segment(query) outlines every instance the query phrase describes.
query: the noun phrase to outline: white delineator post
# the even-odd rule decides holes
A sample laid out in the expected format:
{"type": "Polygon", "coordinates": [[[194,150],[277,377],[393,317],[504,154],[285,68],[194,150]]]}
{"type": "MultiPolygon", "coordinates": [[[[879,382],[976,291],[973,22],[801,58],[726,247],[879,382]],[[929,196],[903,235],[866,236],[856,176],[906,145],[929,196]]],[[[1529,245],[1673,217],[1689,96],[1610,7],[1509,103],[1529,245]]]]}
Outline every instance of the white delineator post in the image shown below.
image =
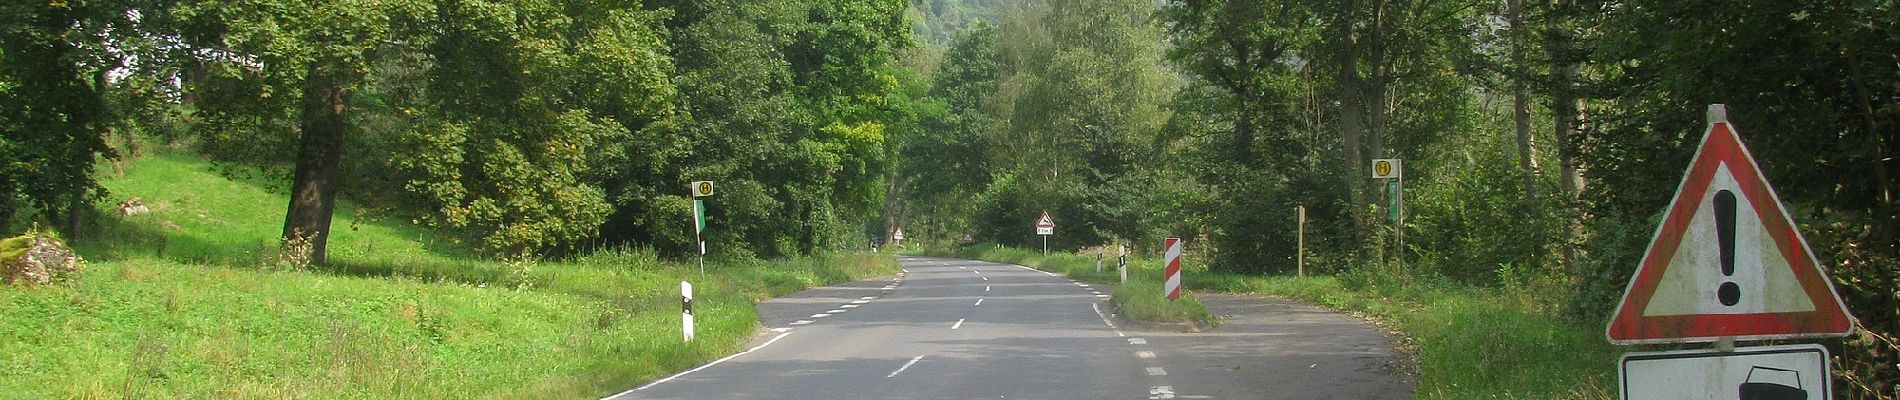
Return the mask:
{"type": "Polygon", "coordinates": [[[1180,260],[1182,253],[1182,243],[1179,237],[1168,237],[1164,242],[1165,254],[1165,270],[1164,293],[1166,298],[1171,301],[1179,299],[1181,292],[1181,271],[1180,260]]]}
{"type": "Polygon", "coordinates": [[[1118,265],[1118,269],[1120,277],[1120,282],[1125,284],[1128,280],[1126,265],[1126,260],[1127,250],[1125,245],[1119,245],[1118,265]]]}
{"type": "Polygon", "coordinates": [[[691,342],[694,338],[694,333],[695,329],[692,298],[693,298],[692,285],[686,281],[681,281],[682,307],[682,325],[684,341],[691,342]]]}

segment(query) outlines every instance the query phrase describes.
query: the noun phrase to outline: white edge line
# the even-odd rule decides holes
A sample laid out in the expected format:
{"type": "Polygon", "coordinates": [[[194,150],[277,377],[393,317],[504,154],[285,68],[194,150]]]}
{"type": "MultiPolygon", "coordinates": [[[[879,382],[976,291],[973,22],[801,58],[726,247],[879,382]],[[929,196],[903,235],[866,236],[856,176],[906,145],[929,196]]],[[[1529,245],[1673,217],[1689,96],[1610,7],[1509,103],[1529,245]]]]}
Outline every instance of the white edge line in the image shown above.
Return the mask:
{"type": "Polygon", "coordinates": [[[1062,276],[1051,272],[1039,270],[1034,268],[1029,267],[1020,265],[1015,265],[1016,267],[1024,269],[1041,273],[1050,276],[1057,277],[1062,276]]]}
{"type": "Polygon", "coordinates": [[[887,375],[887,378],[895,377],[896,376],[910,367],[916,363],[924,357],[924,355],[920,355],[913,358],[896,370],[887,375]]]}
{"type": "Polygon", "coordinates": [[[647,384],[603,399],[604,400],[617,398],[631,393],[649,388],[653,386],[673,380],[682,376],[702,370],[735,358],[764,348],[792,333],[793,332],[784,332],[753,348],[718,359],[712,362],[647,384]]]}
{"type": "Polygon", "coordinates": [[[1108,319],[1105,314],[1103,314],[1099,308],[1099,303],[1091,303],[1091,307],[1104,323],[1112,329],[1118,337],[1125,337],[1125,334],[1108,319]]]}

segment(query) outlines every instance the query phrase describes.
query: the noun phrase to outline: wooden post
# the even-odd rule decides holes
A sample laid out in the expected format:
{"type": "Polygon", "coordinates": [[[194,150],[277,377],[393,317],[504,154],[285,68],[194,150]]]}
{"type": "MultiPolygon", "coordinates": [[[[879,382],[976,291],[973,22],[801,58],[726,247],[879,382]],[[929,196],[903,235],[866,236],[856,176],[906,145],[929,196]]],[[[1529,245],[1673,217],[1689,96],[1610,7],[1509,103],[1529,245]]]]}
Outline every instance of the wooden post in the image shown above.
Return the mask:
{"type": "Polygon", "coordinates": [[[1303,205],[1296,207],[1298,231],[1297,233],[1298,243],[1296,259],[1298,275],[1300,277],[1304,277],[1304,225],[1306,221],[1306,211],[1303,205]]]}

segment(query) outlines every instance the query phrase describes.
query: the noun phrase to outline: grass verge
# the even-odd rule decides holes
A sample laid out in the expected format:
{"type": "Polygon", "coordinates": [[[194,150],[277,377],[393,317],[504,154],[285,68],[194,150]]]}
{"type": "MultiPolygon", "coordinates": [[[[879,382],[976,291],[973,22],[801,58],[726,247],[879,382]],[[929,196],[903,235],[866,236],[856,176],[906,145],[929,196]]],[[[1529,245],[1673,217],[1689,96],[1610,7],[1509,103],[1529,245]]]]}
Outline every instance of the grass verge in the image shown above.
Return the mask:
{"type": "Polygon", "coordinates": [[[565,262],[505,263],[471,257],[423,228],[367,217],[349,204],[339,206],[331,246],[332,266],[308,271],[282,269],[274,262],[274,239],[283,214],[283,195],[253,183],[223,179],[205,163],[185,156],[156,156],[135,162],[125,173],[103,181],[116,197],[143,196],[153,213],[120,218],[115,212],[75,247],[90,263],[81,280],[33,288],[0,287],[0,399],[207,398],[598,398],[736,352],[759,328],[752,302],[818,285],[896,272],[895,262],[887,256],[838,254],[784,260],[712,259],[703,278],[693,265],[665,261],[647,249],[611,250],[565,262]],[[696,283],[697,340],[689,344],[680,341],[678,284],[683,279],[696,283]]]}

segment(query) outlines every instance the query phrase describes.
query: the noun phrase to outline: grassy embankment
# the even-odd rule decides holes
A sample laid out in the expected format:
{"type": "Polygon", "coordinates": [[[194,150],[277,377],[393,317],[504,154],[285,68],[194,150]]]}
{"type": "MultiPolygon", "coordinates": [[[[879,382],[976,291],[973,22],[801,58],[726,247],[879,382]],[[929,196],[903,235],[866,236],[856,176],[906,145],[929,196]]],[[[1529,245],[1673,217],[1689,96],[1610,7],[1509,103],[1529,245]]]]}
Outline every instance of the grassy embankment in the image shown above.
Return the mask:
{"type": "Polygon", "coordinates": [[[708,262],[709,276],[699,278],[695,265],[663,261],[647,250],[609,251],[559,263],[503,263],[475,257],[429,231],[403,222],[363,217],[353,204],[339,205],[329,248],[332,266],[309,271],[286,270],[274,253],[286,203],[280,185],[230,180],[210,171],[209,164],[185,155],[158,155],[139,160],[121,173],[105,171],[113,197],[98,206],[107,213],[97,231],[76,247],[90,263],[78,281],[35,288],[0,288],[0,398],[597,398],[736,351],[758,328],[751,302],[819,285],[896,271],[888,256],[833,255],[780,261],[718,260],[708,262]],[[696,283],[697,342],[680,343],[678,282],[684,278],[696,283]],[[110,204],[130,196],[143,197],[153,213],[120,218],[110,204]]]}
{"type": "MultiPolygon", "coordinates": [[[[1307,277],[1212,274],[1194,258],[1184,260],[1184,287],[1198,291],[1255,294],[1286,298],[1366,317],[1400,333],[1417,360],[1419,371],[1417,397],[1427,399],[1614,399],[1616,360],[1621,350],[1607,343],[1600,325],[1580,323],[1559,317],[1563,299],[1552,283],[1522,283],[1506,288],[1478,288],[1424,280],[1395,278],[1377,272],[1307,277]]],[[[1179,302],[1171,306],[1159,297],[1160,260],[1130,258],[1130,282],[1145,282],[1117,287],[1115,298],[1132,318],[1171,320],[1206,318],[1198,303],[1179,302]]],[[[956,252],[937,252],[943,255],[1023,265],[1100,282],[1118,281],[1111,258],[1106,263],[1105,274],[1095,274],[1093,256],[1058,253],[1044,257],[1035,251],[976,245],[956,252]]]]}

